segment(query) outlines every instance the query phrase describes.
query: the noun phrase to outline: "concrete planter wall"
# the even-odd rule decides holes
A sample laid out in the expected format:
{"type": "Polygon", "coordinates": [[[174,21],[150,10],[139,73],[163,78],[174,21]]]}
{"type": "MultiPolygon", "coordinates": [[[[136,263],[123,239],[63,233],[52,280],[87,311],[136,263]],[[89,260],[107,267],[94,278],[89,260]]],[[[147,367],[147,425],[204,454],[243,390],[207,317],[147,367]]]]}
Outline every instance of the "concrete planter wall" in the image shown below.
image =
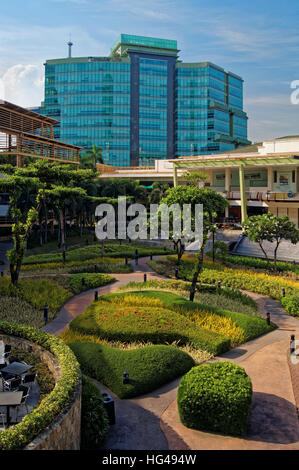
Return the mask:
{"type": "MultiPolygon", "coordinates": [[[[23,450],[80,450],[81,414],[81,393],[82,385],[80,380],[70,403],[64,408],[50,425],[29,444],[23,450]]],[[[56,384],[61,376],[61,368],[57,359],[48,351],[38,345],[21,338],[0,334],[0,340],[3,340],[5,344],[9,344],[13,347],[34,353],[42,361],[46,363],[54,378],[56,384]]]]}

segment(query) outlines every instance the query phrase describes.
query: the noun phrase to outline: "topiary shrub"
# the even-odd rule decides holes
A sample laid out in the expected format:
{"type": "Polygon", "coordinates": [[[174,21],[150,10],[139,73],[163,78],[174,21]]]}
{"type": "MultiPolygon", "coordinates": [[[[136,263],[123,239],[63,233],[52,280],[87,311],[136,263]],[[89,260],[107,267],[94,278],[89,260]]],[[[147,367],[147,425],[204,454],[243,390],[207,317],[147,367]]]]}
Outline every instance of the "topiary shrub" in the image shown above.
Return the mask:
{"type": "Polygon", "coordinates": [[[109,422],[106,410],[105,409],[102,394],[91,380],[86,377],[82,377],[82,406],[81,429],[81,450],[95,450],[100,448],[107,435],[109,428],[109,422]]]}
{"type": "Polygon", "coordinates": [[[235,364],[228,362],[216,362],[192,368],[182,379],[178,391],[178,406],[181,422],[186,426],[190,428],[206,431],[219,432],[226,434],[239,435],[243,434],[247,423],[251,405],[252,397],[252,388],[251,381],[243,368],[235,364]]]}

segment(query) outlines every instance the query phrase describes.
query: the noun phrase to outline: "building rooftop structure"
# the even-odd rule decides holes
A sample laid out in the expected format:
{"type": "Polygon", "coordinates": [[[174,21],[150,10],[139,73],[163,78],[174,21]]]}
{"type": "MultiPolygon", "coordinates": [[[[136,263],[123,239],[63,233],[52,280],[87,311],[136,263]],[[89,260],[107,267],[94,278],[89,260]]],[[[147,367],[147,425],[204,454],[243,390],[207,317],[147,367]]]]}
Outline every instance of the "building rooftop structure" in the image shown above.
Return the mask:
{"type": "Polygon", "coordinates": [[[75,145],[63,143],[54,139],[54,134],[53,127],[60,122],[52,117],[42,115],[33,111],[0,99],[0,158],[7,160],[7,163],[14,163],[19,167],[23,167],[26,157],[42,159],[64,163],[79,165],[79,153],[81,148],[75,145]]]}

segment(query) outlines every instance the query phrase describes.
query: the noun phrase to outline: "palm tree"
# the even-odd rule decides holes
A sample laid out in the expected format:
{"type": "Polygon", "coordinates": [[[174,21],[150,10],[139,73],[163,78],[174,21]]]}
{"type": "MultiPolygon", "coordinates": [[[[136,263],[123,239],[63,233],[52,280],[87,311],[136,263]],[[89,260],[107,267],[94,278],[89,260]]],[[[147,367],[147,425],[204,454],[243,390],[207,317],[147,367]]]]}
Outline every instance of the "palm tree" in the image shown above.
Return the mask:
{"type": "Polygon", "coordinates": [[[81,158],[80,164],[80,168],[85,169],[92,169],[96,172],[96,164],[99,163],[103,163],[102,150],[102,148],[97,146],[93,144],[91,149],[85,151],[81,158]]]}

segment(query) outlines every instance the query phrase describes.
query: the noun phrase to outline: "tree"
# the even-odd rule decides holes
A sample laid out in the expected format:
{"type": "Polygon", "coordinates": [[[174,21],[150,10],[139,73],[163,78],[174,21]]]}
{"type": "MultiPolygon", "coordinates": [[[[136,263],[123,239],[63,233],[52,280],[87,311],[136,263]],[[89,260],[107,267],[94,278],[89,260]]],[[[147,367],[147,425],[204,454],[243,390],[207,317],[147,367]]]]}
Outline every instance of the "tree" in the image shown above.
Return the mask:
{"type": "Polygon", "coordinates": [[[83,188],[75,187],[53,186],[51,187],[53,188],[45,190],[45,196],[56,208],[58,212],[60,226],[61,236],[60,240],[62,252],[63,261],[64,263],[66,258],[65,235],[65,209],[67,205],[71,203],[72,200],[84,199],[86,196],[86,192],[83,188]]]}
{"type": "Polygon", "coordinates": [[[274,254],[274,270],[277,271],[277,254],[280,243],[283,239],[291,241],[292,244],[296,244],[299,240],[299,231],[293,222],[291,222],[287,216],[280,217],[276,216],[270,212],[269,212],[262,215],[252,216],[245,220],[242,225],[244,232],[252,242],[258,243],[266,258],[268,265],[270,260],[263,244],[266,241],[273,243],[275,243],[274,254]]]}
{"type": "MultiPolygon", "coordinates": [[[[224,211],[228,204],[227,200],[213,190],[206,188],[205,189],[192,186],[178,186],[167,190],[167,196],[161,200],[161,204],[163,203],[170,207],[173,204],[178,204],[181,209],[181,226],[183,221],[183,216],[182,209],[184,204],[190,204],[192,209],[191,212],[191,227],[193,231],[195,227],[195,204],[203,204],[203,226],[202,241],[199,252],[197,254],[197,261],[190,289],[190,300],[194,301],[194,298],[198,276],[202,268],[204,248],[208,238],[208,235],[213,226],[213,217],[224,211]]],[[[179,266],[185,247],[185,241],[182,238],[174,240],[178,258],[177,263],[179,266]]],[[[172,237],[174,234],[174,230],[172,230],[172,237]]],[[[172,218],[172,227],[174,222],[172,218]]],[[[200,238],[200,233],[197,237],[200,238]]]]}
{"type": "Polygon", "coordinates": [[[12,232],[14,247],[6,253],[10,266],[11,281],[13,285],[17,285],[25,250],[26,243],[33,226],[38,218],[39,213],[44,197],[44,188],[40,181],[36,178],[23,177],[13,175],[1,178],[0,179],[0,191],[9,193],[10,197],[10,212],[12,219],[12,232]],[[36,194],[34,203],[30,209],[26,211],[22,211],[20,208],[20,198],[22,193],[27,191],[31,191],[36,194]]]}
{"type": "Polygon", "coordinates": [[[188,183],[196,187],[202,187],[207,178],[207,175],[199,171],[190,171],[192,172],[186,171],[183,175],[184,178],[187,182],[188,183]]]}
{"type": "Polygon", "coordinates": [[[159,204],[162,198],[166,196],[166,192],[169,188],[170,187],[168,183],[154,182],[152,186],[152,190],[150,194],[149,201],[150,204],[159,204]]]}
{"type": "Polygon", "coordinates": [[[96,172],[97,170],[96,164],[99,163],[103,163],[102,151],[102,147],[98,147],[94,144],[93,143],[92,148],[93,149],[86,150],[83,154],[80,159],[80,168],[83,169],[91,169],[96,172]]]}

